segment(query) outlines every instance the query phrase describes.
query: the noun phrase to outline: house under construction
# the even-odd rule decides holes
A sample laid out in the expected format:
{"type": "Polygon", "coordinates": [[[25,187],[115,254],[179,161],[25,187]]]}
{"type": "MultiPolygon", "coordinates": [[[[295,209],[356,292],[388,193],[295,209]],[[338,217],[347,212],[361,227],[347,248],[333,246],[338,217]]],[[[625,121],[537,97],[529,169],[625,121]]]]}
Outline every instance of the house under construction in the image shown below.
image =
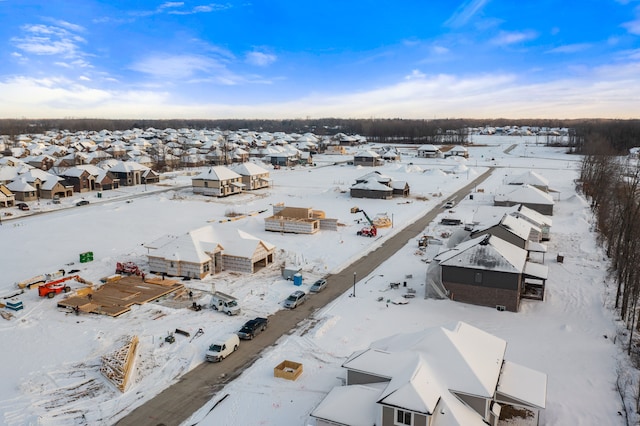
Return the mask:
{"type": "Polygon", "coordinates": [[[265,230],[269,231],[306,234],[313,234],[317,232],[321,229],[330,230],[337,230],[337,219],[326,218],[324,211],[310,209],[312,208],[286,207],[283,202],[273,205],[273,216],[269,217],[265,219],[265,230]]]}

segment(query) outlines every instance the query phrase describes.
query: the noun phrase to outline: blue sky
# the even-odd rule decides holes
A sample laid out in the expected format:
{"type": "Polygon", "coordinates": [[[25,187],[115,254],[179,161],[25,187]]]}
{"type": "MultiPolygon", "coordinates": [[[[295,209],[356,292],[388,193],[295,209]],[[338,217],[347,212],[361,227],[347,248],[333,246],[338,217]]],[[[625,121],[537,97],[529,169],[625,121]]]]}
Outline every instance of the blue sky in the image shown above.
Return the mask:
{"type": "Polygon", "coordinates": [[[547,0],[387,1],[329,0],[325,1],[247,0],[212,3],[202,1],[0,0],[0,118],[263,118],[267,119],[336,117],[351,118],[640,118],[640,0],[547,0]]]}

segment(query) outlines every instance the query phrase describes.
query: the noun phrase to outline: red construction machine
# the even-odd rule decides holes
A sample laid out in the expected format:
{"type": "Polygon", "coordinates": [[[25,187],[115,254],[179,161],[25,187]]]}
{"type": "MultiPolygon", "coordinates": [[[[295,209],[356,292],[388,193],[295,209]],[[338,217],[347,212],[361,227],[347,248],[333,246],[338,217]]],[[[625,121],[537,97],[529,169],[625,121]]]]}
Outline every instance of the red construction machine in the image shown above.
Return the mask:
{"type": "Polygon", "coordinates": [[[377,235],[377,228],[374,223],[364,210],[357,208],[353,210],[351,210],[355,213],[362,212],[369,224],[369,226],[363,228],[357,232],[357,235],[361,236],[372,237],[376,237],[377,235]]]}
{"type": "Polygon", "coordinates": [[[141,276],[142,272],[141,269],[133,262],[127,261],[129,262],[116,262],[116,274],[135,275],[141,276]]]}

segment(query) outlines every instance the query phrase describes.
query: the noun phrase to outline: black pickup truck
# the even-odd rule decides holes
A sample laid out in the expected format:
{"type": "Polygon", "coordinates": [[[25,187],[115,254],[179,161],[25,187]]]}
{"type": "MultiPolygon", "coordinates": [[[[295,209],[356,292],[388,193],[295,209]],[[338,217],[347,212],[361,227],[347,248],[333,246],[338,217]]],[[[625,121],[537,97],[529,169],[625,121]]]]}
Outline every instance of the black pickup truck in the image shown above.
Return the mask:
{"type": "Polygon", "coordinates": [[[247,321],[242,327],[237,334],[240,339],[250,340],[254,338],[258,334],[266,329],[268,324],[268,318],[258,317],[257,318],[247,321]]]}

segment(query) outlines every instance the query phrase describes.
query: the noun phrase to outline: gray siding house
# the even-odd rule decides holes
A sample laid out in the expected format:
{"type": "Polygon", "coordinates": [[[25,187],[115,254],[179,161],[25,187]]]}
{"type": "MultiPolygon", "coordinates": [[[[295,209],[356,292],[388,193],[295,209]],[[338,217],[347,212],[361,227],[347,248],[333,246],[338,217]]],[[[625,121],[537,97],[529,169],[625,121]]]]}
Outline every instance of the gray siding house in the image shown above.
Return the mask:
{"type": "Polygon", "coordinates": [[[369,348],[353,353],[342,366],[346,371],[345,385],[333,388],[311,414],[318,426],[348,425],[415,426],[448,426],[453,425],[476,426],[496,426],[501,418],[502,408],[508,406],[520,410],[524,415],[537,421],[540,410],[545,408],[547,379],[545,374],[504,360],[507,342],[463,322],[448,327],[436,327],[413,333],[397,334],[372,343],[369,348]]]}
{"type": "Polygon", "coordinates": [[[466,303],[490,307],[515,312],[519,310],[520,302],[525,292],[525,279],[535,280],[542,288],[541,300],[544,294],[544,283],[547,277],[547,267],[539,264],[534,265],[527,262],[527,251],[492,235],[487,234],[461,243],[454,247],[437,255],[434,259],[441,269],[441,279],[450,299],[466,303]]]}

